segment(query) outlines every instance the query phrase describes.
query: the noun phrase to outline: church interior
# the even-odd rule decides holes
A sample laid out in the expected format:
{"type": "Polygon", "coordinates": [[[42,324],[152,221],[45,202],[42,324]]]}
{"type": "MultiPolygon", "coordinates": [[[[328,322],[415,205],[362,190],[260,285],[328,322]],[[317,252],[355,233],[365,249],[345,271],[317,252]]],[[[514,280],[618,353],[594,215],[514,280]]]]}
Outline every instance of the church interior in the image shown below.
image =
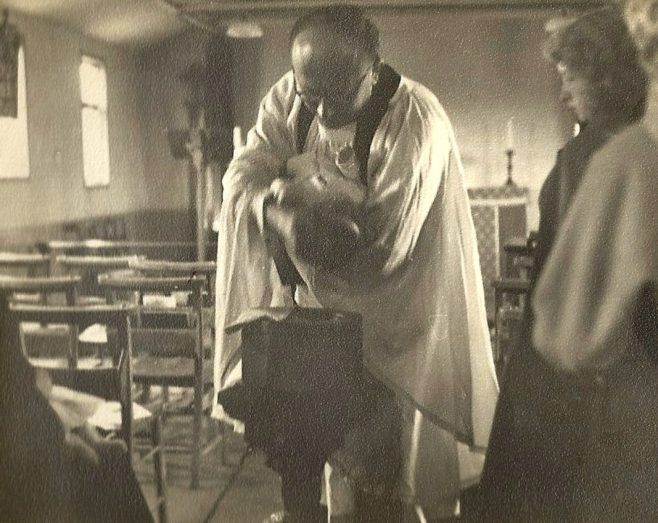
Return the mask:
{"type": "MultiPolygon", "coordinates": [[[[48,303],[49,291],[76,308],[112,306],[121,294],[138,296],[136,318],[125,332],[119,321],[117,335],[146,346],[151,361],[162,355],[174,356],[147,369],[135,356],[128,378],[134,402],[132,433],[128,438],[135,472],[155,520],[172,522],[259,522],[282,507],[279,478],[261,453],[247,444],[241,431],[212,417],[213,379],[215,282],[221,235],[222,178],[232,158],[237,157],[256,121],[261,100],[290,67],[289,34],[296,19],[307,10],[331,2],[303,0],[0,0],[0,105],[15,105],[15,115],[0,114],[0,289],[27,297],[27,303],[48,303]],[[139,416],[150,417],[149,404],[163,401],[149,439],[138,428],[139,416]],[[150,306],[171,307],[165,320],[140,315],[150,306]],[[131,271],[158,279],[150,282],[121,277],[131,271]],[[176,323],[173,333],[162,336],[159,321],[176,323]]],[[[459,149],[477,243],[492,354],[500,379],[528,291],[534,235],[539,225],[538,195],[561,147],[574,135],[577,119],[560,101],[560,80],[542,45],[555,24],[603,4],[595,0],[355,0],[381,31],[381,60],[434,92],[451,120],[459,149]]],[[[16,318],[22,320],[21,340],[25,354],[55,360],[56,347],[72,343],[69,330],[45,329],[60,316],[42,317],[18,306],[16,318]]],[[[65,347],[69,363],[105,349],[115,331],[94,329],[92,319],[80,319],[75,355],[65,347]]],[[[79,410],[110,419],[90,398],[79,410]]]]}

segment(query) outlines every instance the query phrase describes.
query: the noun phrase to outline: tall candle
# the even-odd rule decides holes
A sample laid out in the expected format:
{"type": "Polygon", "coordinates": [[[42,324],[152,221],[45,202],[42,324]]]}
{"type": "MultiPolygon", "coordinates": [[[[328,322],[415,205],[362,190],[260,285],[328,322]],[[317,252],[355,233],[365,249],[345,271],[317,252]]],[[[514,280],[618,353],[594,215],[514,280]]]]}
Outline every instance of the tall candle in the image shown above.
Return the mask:
{"type": "Polygon", "coordinates": [[[514,130],[513,117],[507,121],[506,132],[506,150],[514,150],[514,130]]]}

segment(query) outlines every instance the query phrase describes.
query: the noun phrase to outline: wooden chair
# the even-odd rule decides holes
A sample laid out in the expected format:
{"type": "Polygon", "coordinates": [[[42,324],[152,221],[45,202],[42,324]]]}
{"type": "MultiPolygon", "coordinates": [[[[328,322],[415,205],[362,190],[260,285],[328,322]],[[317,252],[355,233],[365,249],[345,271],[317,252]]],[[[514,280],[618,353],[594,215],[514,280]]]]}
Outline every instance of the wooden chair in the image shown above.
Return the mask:
{"type": "Polygon", "coordinates": [[[202,340],[205,357],[210,359],[214,353],[214,334],[215,302],[214,289],[215,291],[216,262],[212,261],[192,262],[181,262],[165,260],[140,260],[129,262],[129,268],[147,276],[174,277],[192,277],[196,275],[203,275],[206,279],[206,284],[203,296],[202,325],[202,340]]]}
{"type": "Polygon", "coordinates": [[[192,262],[182,262],[166,260],[150,260],[143,259],[141,260],[135,260],[130,262],[130,268],[149,273],[155,273],[175,275],[196,275],[200,274],[205,275],[209,284],[216,271],[216,262],[212,261],[192,262]]]}
{"type": "Polygon", "coordinates": [[[204,357],[202,340],[203,290],[207,284],[204,276],[180,277],[158,277],[103,275],[99,278],[99,285],[107,292],[109,302],[115,302],[118,296],[127,291],[137,293],[138,308],[136,325],[131,332],[135,354],[134,382],[145,386],[180,387],[193,388],[193,402],[191,482],[192,488],[198,488],[201,452],[207,452],[209,448],[202,449],[201,438],[204,393],[213,387],[212,360],[204,357]],[[171,304],[176,298],[162,296],[171,294],[180,297],[190,293],[186,303],[170,308],[162,303],[168,300],[171,304]]]}
{"type": "MultiPolygon", "coordinates": [[[[145,276],[172,277],[180,276],[191,277],[202,274],[206,279],[206,284],[203,296],[202,323],[202,343],[205,359],[212,363],[214,359],[215,337],[215,283],[217,266],[215,261],[203,261],[185,262],[166,260],[145,259],[130,262],[130,268],[145,276]]],[[[210,443],[205,450],[224,439],[226,426],[218,422],[220,434],[217,438],[209,437],[210,443]]],[[[222,447],[222,462],[225,462],[224,447],[222,447]]]]}
{"type": "Polygon", "coordinates": [[[9,295],[12,301],[37,301],[44,304],[48,303],[50,296],[58,294],[63,295],[64,299],[62,304],[73,305],[77,297],[77,288],[81,280],[80,276],[68,276],[52,277],[48,276],[38,277],[24,277],[4,275],[0,275],[0,290],[9,295]],[[22,295],[31,295],[31,298],[25,299],[22,295]]]}
{"type": "MultiPolygon", "coordinates": [[[[61,364],[53,366],[50,362],[45,367],[50,375],[53,383],[100,397],[107,401],[117,401],[120,406],[120,420],[115,427],[125,442],[132,460],[133,436],[134,432],[149,431],[152,445],[152,451],[142,458],[152,457],[155,470],[155,479],[157,494],[157,511],[161,522],[167,521],[166,491],[165,485],[166,477],[163,446],[161,442],[161,416],[157,413],[136,421],[133,416],[134,407],[132,399],[132,345],[130,332],[131,314],[135,314],[135,309],[125,306],[66,307],[23,304],[11,304],[10,309],[16,323],[27,322],[37,322],[43,324],[61,324],[68,325],[74,335],[70,337],[69,353],[60,358],[61,364]],[[106,325],[114,334],[113,343],[109,343],[110,361],[98,361],[96,365],[82,365],[77,339],[77,331],[96,323],[106,325]]],[[[39,357],[29,359],[33,365],[39,368],[39,357]]]]}
{"type": "MultiPolygon", "coordinates": [[[[46,305],[66,305],[71,306],[75,304],[77,295],[77,288],[80,282],[80,277],[76,276],[48,277],[24,277],[0,275],[0,292],[7,296],[10,303],[28,303],[46,305]]],[[[42,353],[50,352],[60,354],[65,351],[71,342],[72,331],[66,326],[62,325],[58,326],[34,323],[20,325],[19,334],[23,347],[28,347],[27,354],[42,353]],[[29,343],[25,342],[28,337],[29,343]]]]}
{"type": "Polygon", "coordinates": [[[493,282],[494,294],[494,324],[495,328],[494,361],[500,372],[504,371],[509,355],[509,348],[517,334],[513,326],[521,324],[525,298],[529,290],[530,282],[524,279],[500,279],[493,282]]]}
{"type": "Polygon", "coordinates": [[[505,277],[494,280],[492,284],[494,295],[494,326],[496,335],[494,346],[494,359],[500,372],[502,373],[509,357],[510,348],[518,336],[521,325],[532,273],[534,264],[534,253],[536,246],[536,234],[532,231],[528,237],[518,237],[510,238],[504,245],[504,250],[506,254],[506,264],[505,277]]]}
{"type": "Polygon", "coordinates": [[[528,237],[514,237],[509,239],[504,243],[503,248],[505,255],[505,269],[502,276],[506,278],[514,278],[519,277],[523,279],[527,278],[527,275],[532,267],[532,263],[534,256],[534,251],[536,244],[535,233],[532,231],[528,237]]]}

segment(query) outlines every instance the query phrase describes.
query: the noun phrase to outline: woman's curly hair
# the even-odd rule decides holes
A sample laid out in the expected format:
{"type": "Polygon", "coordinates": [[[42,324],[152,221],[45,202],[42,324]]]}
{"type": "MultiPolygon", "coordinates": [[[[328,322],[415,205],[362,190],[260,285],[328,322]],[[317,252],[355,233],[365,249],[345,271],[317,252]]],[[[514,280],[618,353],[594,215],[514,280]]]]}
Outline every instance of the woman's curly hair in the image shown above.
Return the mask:
{"type": "Polygon", "coordinates": [[[576,75],[586,80],[589,85],[589,103],[595,113],[603,112],[609,115],[625,116],[631,119],[639,118],[643,114],[647,88],[647,77],[640,63],[637,51],[624,21],[621,9],[616,6],[609,6],[585,13],[570,23],[556,30],[549,36],[544,45],[544,53],[551,60],[566,67],[576,75]]]}
{"type": "Polygon", "coordinates": [[[648,73],[653,77],[658,77],[658,0],[625,0],[624,13],[627,25],[632,38],[634,41],[643,64],[648,73]]]}

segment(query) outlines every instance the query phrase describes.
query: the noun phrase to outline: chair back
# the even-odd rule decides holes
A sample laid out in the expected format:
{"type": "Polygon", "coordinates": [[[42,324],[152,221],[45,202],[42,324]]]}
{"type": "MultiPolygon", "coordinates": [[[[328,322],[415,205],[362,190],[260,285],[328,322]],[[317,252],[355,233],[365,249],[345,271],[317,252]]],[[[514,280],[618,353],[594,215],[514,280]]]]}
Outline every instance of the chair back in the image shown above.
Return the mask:
{"type": "MultiPolygon", "coordinates": [[[[5,293],[13,296],[12,301],[21,301],[20,295],[31,295],[43,304],[47,304],[49,296],[60,294],[64,294],[66,305],[73,305],[76,299],[78,287],[81,281],[80,276],[64,276],[54,277],[50,276],[36,277],[22,277],[16,276],[0,275],[0,289],[5,293]]],[[[24,301],[35,301],[29,298],[24,301]]],[[[28,297],[22,296],[23,299],[28,297]]]]}
{"type": "Polygon", "coordinates": [[[192,277],[196,275],[203,275],[206,279],[206,284],[203,296],[202,325],[202,343],[206,358],[212,358],[214,353],[215,288],[216,270],[216,261],[179,262],[164,260],[138,260],[130,263],[130,268],[142,274],[150,276],[183,276],[192,277]]]}
{"type": "Polygon", "coordinates": [[[214,293],[214,283],[216,272],[216,262],[212,261],[181,262],[177,261],[161,260],[152,260],[140,259],[129,262],[129,267],[134,270],[144,275],[165,277],[170,276],[184,276],[191,277],[201,275],[206,278],[206,289],[207,297],[206,302],[211,299],[214,293]]]}
{"type": "Polygon", "coordinates": [[[131,254],[127,246],[128,242],[122,241],[114,241],[92,238],[81,240],[52,240],[47,243],[48,250],[55,258],[62,255],[86,256],[91,255],[118,256],[131,254]]]}
{"type": "Polygon", "coordinates": [[[93,296],[99,298],[94,302],[101,303],[105,300],[100,300],[101,292],[98,287],[97,282],[100,274],[118,271],[128,271],[131,262],[139,260],[140,256],[102,256],[58,255],[55,259],[55,269],[68,274],[77,274],[83,279],[80,288],[81,294],[85,296],[93,296]]]}
{"type": "MultiPolygon", "coordinates": [[[[57,367],[47,367],[53,383],[98,396],[110,401],[118,401],[121,408],[121,433],[129,449],[132,450],[132,429],[133,413],[131,384],[132,380],[132,365],[131,361],[132,345],[130,334],[131,316],[135,311],[134,307],[119,305],[109,305],[93,307],[67,306],[50,306],[15,303],[10,305],[11,316],[16,329],[23,322],[31,322],[66,325],[73,334],[66,359],[67,364],[57,367]],[[81,365],[77,333],[93,324],[103,324],[113,335],[112,343],[108,343],[110,361],[104,361],[92,366],[81,365]]],[[[29,361],[39,368],[38,358],[29,361]]]]}
{"type": "MultiPolygon", "coordinates": [[[[22,277],[0,276],[0,290],[9,297],[9,303],[16,303],[50,305],[61,305],[73,306],[76,302],[80,277],[76,276],[48,277],[22,277]]],[[[21,346],[27,357],[53,357],[60,359],[71,350],[74,332],[65,325],[50,325],[35,323],[19,325],[19,334],[21,346]]]]}
{"type": "Polygon", "coordinates": [[[202,327],[203,290],[206,285],[206,280],[204,276],[180,277],[156,277],[106,274],[99,276],[98,286],[105,291],[109,303],[117,303],[126,292],[134,293],[137,306],[135,326],[132,330],[133,346],[136,353],[145,353],[152,356],[193,358],[201,364],[202,356],[202,346],[201,341],[202,327]]]}
{"type": "MultiPolygon", "coordinates": [[[[166,241],[143,241],[139,240],[125,241],[111,241],[99,239],[88,239],[84,240],[55,240],[48,242],[47,248],[54,258],[61,254],[77,255],[101,255],[112,256],[133,254],[144,255],[149,258],[156,259],[161,258],[171,260],[190,260],[196,258],[196,242],[166,241]]],[[[212,258],[217,253],[217,242],[207,244],[209,257],[212,258]]]]}
{"type": "Polygon", "coordinates": [[[37,253],[30,253],[2,251],[0,254],[0,270],[16,275],[36,276],[39,275],[48,275],[49,272],[50,260],[49,256],[37,253]]]}
{"type": "Polygon", "coordinates": [[[164,260],[149,260],[143,259],[129,262],[131,268],[145,272],[165,274],[202,274],[207,276],[212,275],[216,272],[216,262],[212,261],[200,261],[188,262],[164,260]]]}

